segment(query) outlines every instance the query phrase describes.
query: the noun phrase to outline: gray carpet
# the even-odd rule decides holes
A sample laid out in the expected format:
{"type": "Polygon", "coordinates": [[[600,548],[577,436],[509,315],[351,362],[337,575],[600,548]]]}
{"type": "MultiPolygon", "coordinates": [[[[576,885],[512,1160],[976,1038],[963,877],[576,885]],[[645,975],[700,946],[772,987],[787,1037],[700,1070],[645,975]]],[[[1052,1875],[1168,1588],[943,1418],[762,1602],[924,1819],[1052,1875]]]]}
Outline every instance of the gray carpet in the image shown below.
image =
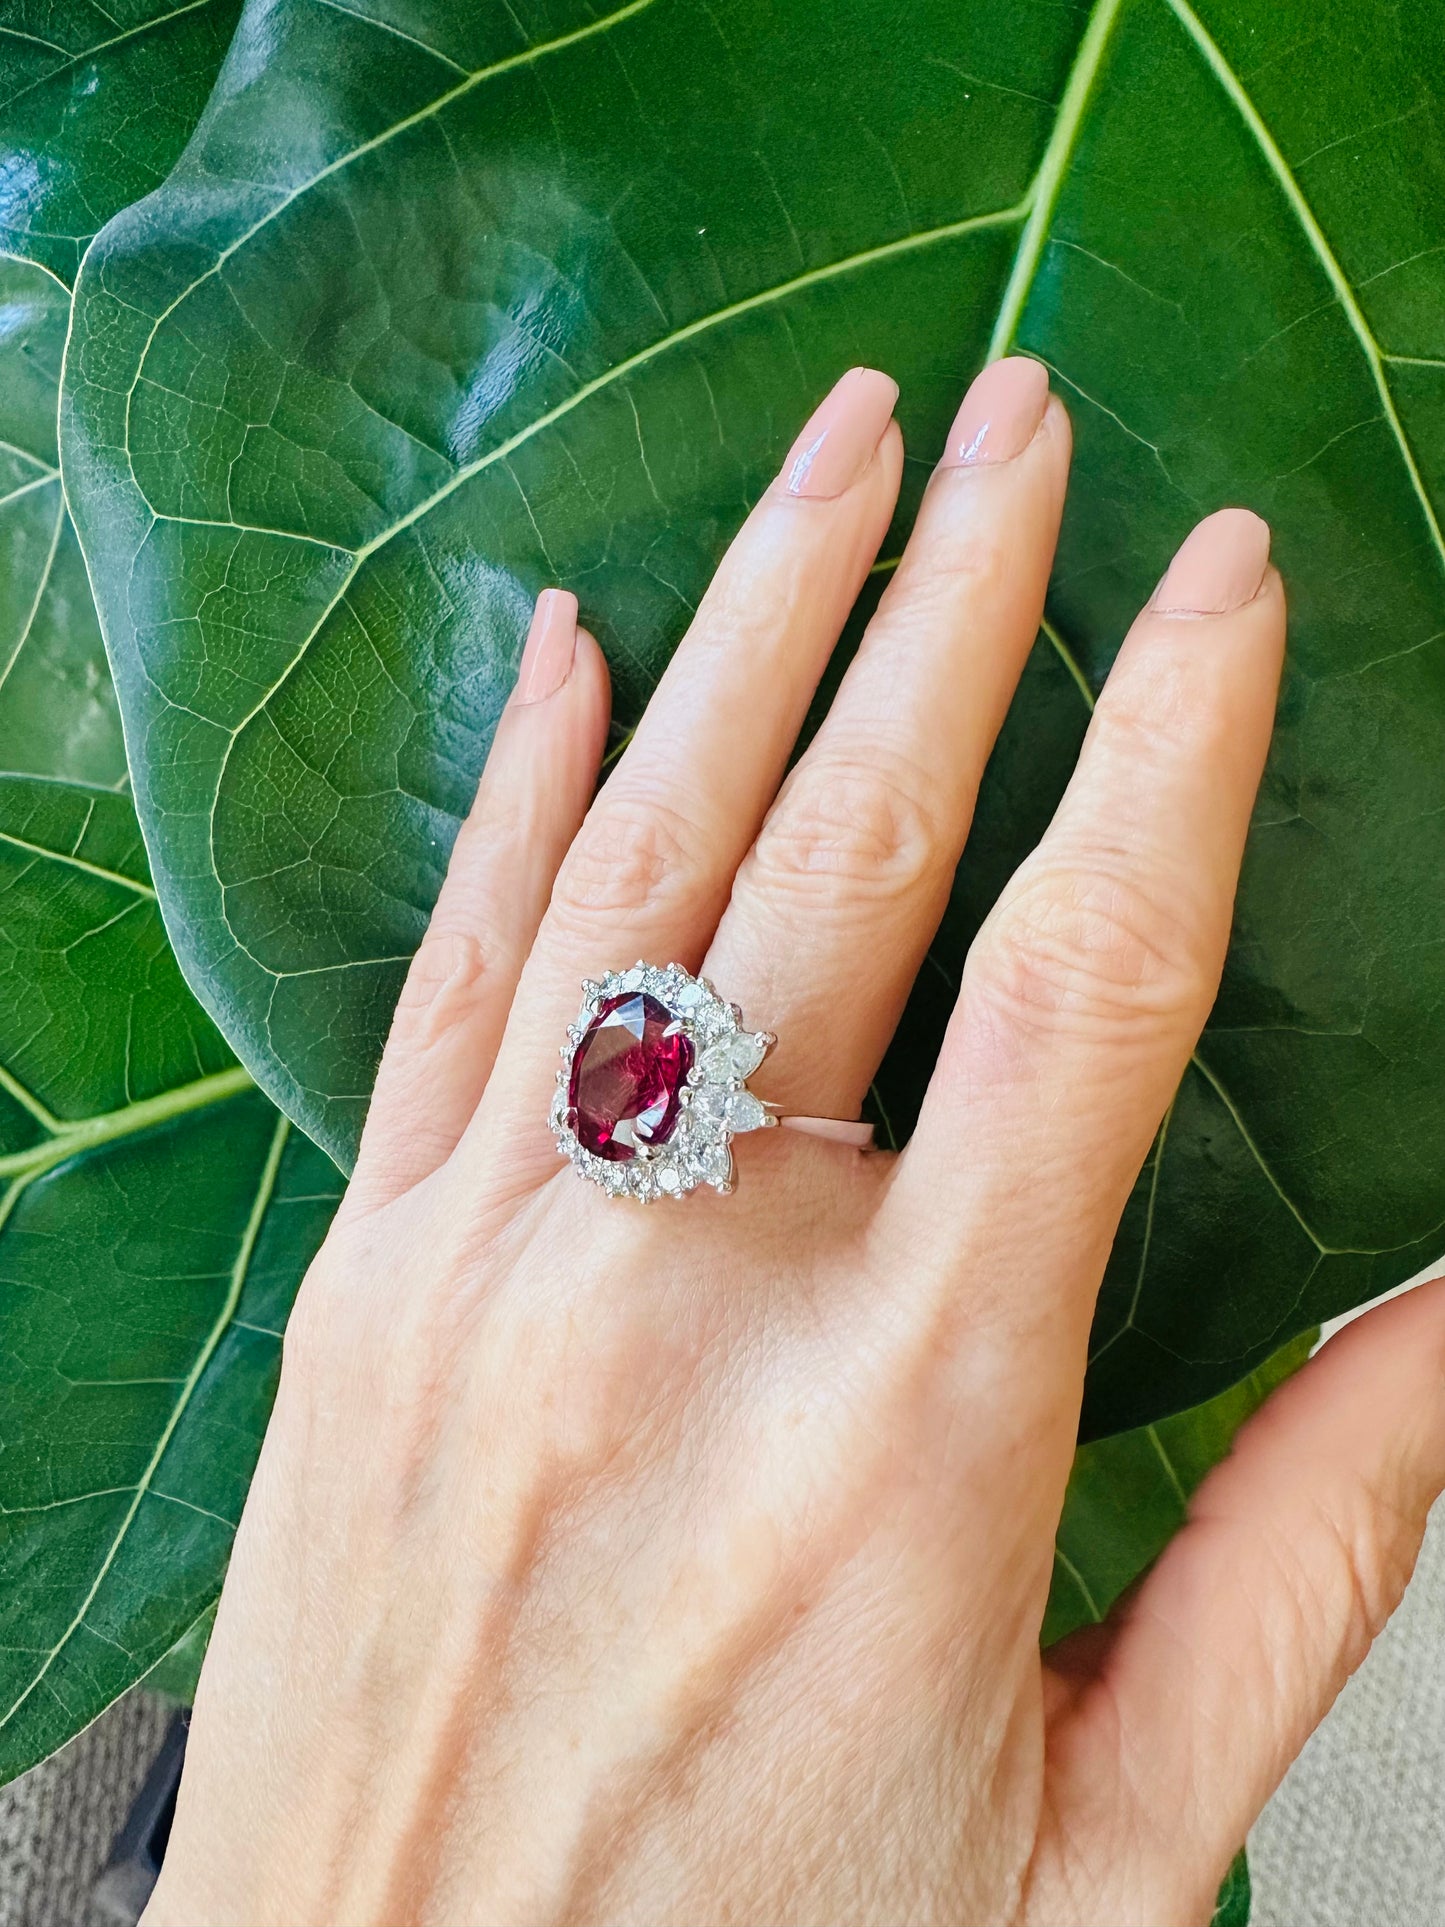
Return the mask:
{"type": "Polygon", "coordinates": [[[0,1792],[0,1927],[91,1927],[90,1895],[117,1833],[160,1745],[174,1707],[152,1695],[134,1691],[59,1753],[0,1792]]]}
{"type": "Polygon", "coordinates": [[[1258,1823],[1248,1846],[1256,1891],[1252,1927],[1439,1927],[1445,1920],[1445,1506],[1444,1500],[1435,1509],[1416,1575],[1399,1610],[1258,1823]]]}

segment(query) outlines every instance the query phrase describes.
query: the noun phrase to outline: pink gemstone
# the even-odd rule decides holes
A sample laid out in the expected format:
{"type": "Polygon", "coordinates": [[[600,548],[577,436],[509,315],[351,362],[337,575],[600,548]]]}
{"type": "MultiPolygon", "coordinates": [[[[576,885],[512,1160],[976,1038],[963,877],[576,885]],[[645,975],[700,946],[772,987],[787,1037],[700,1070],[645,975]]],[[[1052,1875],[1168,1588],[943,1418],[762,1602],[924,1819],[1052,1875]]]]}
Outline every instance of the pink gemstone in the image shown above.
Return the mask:
{"type": "Polygon", "coordinates": [[[675,1019],[655,997],[635,992],[612,997],[602,1004],[577,1046],[573,1059],[568,1095],[569,1121],[583,1147],[604,1161],[632,1160],[641,1146],[664,1143],[671,1135],[679,1114],[682,1090],[694,1058],[692,1041],[679,1029],[667,1034],[675,1019]]]}

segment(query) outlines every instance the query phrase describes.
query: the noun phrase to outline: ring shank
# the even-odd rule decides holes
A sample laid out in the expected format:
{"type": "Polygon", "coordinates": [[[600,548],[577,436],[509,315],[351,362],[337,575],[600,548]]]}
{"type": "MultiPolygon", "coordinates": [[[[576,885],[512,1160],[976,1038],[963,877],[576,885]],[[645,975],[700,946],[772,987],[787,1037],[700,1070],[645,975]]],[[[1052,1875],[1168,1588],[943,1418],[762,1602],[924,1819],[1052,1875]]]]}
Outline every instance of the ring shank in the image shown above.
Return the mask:
{"type": "Polygon", "coordinates": [[[778,1125],[806,1134],[864,1149],[872,1147],[875,1127],[867,1121],[850,1121],[828,1118],[789,1114],[778,1116],[778,1125]]]}

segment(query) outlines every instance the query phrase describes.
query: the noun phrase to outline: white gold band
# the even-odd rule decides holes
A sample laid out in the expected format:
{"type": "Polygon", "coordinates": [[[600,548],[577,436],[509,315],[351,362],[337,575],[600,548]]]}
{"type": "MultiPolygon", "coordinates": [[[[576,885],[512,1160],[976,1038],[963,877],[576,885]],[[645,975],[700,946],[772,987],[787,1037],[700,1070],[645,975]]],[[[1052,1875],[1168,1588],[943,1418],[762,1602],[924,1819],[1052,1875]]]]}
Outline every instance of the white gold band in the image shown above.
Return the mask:
{"type": "Polygon", "coordinates": [[[872,1147],[874,1138],[874,1125],[865,1121],[852,1121],[803,1115],[786,1114],[776,1117],[779,1125],[808,1135],[864,1149],[872,1147]]]}

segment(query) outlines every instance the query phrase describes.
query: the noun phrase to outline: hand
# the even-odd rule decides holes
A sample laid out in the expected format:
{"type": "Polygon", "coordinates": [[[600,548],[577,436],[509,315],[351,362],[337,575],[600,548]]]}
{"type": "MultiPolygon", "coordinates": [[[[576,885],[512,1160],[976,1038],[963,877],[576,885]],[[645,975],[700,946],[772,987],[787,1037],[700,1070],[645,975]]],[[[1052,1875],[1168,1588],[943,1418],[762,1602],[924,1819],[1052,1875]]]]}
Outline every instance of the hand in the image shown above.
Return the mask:
{"type": "Polygon", "coordinates": [[[816,738],[785,780],[793,739],[892,514],[903,459],[890,380],[856,369],[825,400],[730,550],[625,754],[589,809],[608,714],[604,662],[563,593],[545,596],[473,810],[396,1016],[351,1191],[294,1309],[277,1405],[240,1530],[198,1698],[174,1835],[147,1923],[370,1923],[1064,1923],[1204,1922],[1225,1867],[1272,1788],[1398,1599],[1445,1468],[1445,1295],[1424,1289],[1360,1320],[1273,1399],[1195,1501],[1190,1522],[1115,1621],[1040,1657],[1038,1642],[1096,1292],[1119,1214],[1213,1000],[1281,665],[1286,612],[1261,521],[1226,509],[1195,529],[1121,648],[1059,814],[978,935],[915,1137],[897,1158],[777,1130],[738,1139],[738,1195],[617,1203],[559,1163],[546,1121],[558,1051],[584,979],[641,957],[699,968],[782,1041],[754,1082],[788,1110],[855,1117],[945,904],[985,761],[1039,622],[1065,487],[1070,427],[1039,366],[1017,359],[990,367],[970,389],[900,565],[816,738]]]}

